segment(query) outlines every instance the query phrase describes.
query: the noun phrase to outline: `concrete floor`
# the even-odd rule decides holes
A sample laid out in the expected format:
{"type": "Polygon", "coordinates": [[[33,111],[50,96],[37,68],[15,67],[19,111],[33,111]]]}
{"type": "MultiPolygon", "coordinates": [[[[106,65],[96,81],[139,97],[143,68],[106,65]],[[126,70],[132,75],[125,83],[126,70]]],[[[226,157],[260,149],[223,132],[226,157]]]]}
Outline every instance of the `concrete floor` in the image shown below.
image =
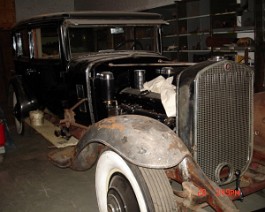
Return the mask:
{"type": "MultiPolygon", "coordinates": [[[[0,212],[48,212],[97,212],[98,210],[94,185],[94,181],[95,167],[88,171],[84,172],[79,172],[68,169],[61,169],[54,166],[47,160],[47,153],[53,147],[40,135],[32,129],[27,127],[25,136],[20,136],[16,134],[14,128],[10,126],[11,136],[14,142],[14,146],[8,149],[3,162],[0,165],[0,212]]],[[[253,211],[265,207],[265,197],[264,190],[246,198],[243,203],[237,201],[240,211],[253,211]]]]}
{"type": "Polygon", "coordinates": [[[8,149],[3,162],[0,166],[0,211],[3,212],[73,212],[84,212],[86,211],[97,212],[98,210],[94,185],[94,179],[95,167],[88,171],[82,172],[73,171],[69,169],[61,169],[51,164],[47,159],[47,154],[51,146],[44,138],[31,129],[27,129],[26,135],[22,136],[17,135],[11,127],[11,135],[14,141],[15,147],[8,149]]]}

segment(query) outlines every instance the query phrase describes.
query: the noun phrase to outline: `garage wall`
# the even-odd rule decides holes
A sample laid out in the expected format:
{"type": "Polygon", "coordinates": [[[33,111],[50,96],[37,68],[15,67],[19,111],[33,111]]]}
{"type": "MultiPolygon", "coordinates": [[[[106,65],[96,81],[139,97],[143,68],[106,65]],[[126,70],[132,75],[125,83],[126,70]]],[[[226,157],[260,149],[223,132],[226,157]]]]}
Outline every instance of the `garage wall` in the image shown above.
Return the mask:
{"type": "Polygon", "coordinates": [[[0,0],[0,29],[10,29],[15,22],[15,0],[0,0]]]}
{"type": "Polygon", "coordinates": [[[175,3],[174,0],[133,0],[98,0],[94,1],[88,0],[15,0],[16,16],[16,21],[19,21],[23,19],[37,15],[48,13],[57,12],[72,11],[77,10],[75,11],[88,10],[118,10],[137,11],[149,9],[156,7],[175,3]]]}
{"type": "Polygon", "coordinates": [[[84,0],[75,0],[75,6],[74,4],[75,10],[81,11],[79,10],[120,10],[137,11],[149,9],[156,7],[170,4],[174,4],[174,0],[123,0],[98,0],[94,1],[84,0]]]}
{"type": "Polygon", "coordinates": [[[8,83],[11,77],[11,70],[13,69],[13,65],[12,48],[9,48],[12,46],[11,31],[9,30],[4,30],[0,29],[0,107],[4,108],[3,105],[6,104],[7,97],[8,83]]]}
{"type": "Polygon", "coordinates": [[[3,109],[7,99],[7,90],[8,82],[10,78],[11,74],[10,71],[13,67],[12,49],[10,48],[12,45],[11,33],[10,28],[14,25],[15,21],[15,0],[0,0],[0,107],[3,109]]]}
{"type": "Polygon", "coordinates": [[[16,21],[17,21],[30,17],[37,15],[48,13],[59,12],[69,11],[73,11],[74,9],[74,0],[15,0],[16,14],[16,21]]]}

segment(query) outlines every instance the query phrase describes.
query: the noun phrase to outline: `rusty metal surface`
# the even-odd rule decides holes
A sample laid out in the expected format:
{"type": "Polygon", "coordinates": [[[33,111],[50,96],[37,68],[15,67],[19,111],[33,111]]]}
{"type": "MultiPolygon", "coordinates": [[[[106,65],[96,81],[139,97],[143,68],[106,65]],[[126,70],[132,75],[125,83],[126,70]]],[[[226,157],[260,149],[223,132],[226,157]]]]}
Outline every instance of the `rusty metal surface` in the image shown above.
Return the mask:
{"type": "MultiPolygon", "coordinates": [[[[253,188],[253,193],[257,187],[253,184],[259,183],[263,181],[265,181],[265,131],[265,92],[259,92],[261,93],[256,93],[254,96],[254,149],[253,158],[250,165],[248,170],[244,177],[249,183],[248,194],[250,191],[252,186],[253,188]]],[[[261,190],[265,187],[260,187],[261,190]]]]}
{"type": "Polygon", "coordinates": [[[227,195],[217,195],[221,190],[221,188],[207,177],[203,172],[199,166],[192,157],[185,157],[175,170],[173,169],[167,170],[166,173],[168,177],[181,183],[182,183],[183,191],[179,192],[175,191],[174,193],[180,197],[182,196],[183,199],[181,204],[186,208],[193,210],[199,209],[199,208],[207,206],[207,204],[200,204],[206,202],[216,211],[239,211],[227,195]],[[189,185],[186,185],[188,181],[189,185]]]}
{"type": "Polygon", "coordinates": [[[62,120],[60,120],[60,124],[64,124],[68,129],[71,126],[77,127],[83,129],[88,129],[88,127],[87,126],[76,123],[75,116],[76,115],[74,111],[74,109],[78,108],[78,106],[79,106],[83,103],[87,101],[86,97],[85,99],[82,99],[78,102],[72,107],[69,109],[65,109],[64,112],[64,119],[62,120]]]}
{"type": "Polygon", "coordinates": [[[254,96],[254,151],[252,160],[250,165],[247,171],[242,178],[243,186],[242,191],[244,196],[246,196],[257,191],[261,190],[265,188],[265,92],[261,92],[259,93],[255,93],[254,96]]]}
{"type": "Polygon", "coordinates": [[[241,189],[243,194],[245,195],[243,196],[246,196],[258,191],[259,191],[265,188],[265,180],[260,182],[255,183],[248,187],[243,188],[241,189]]]}
{"type": "MultiPolygon", "coordinates": [[[[71,125],[70,123],[69,131],[70,135],[71,135],[77,139],[79,140],[84,135],[88,128],[87,126],[82,125],[82,127],[79,127],[79,125],[71,125]]],[[[63,126],[66,124],[56,116],[55,115],[50,113],[49,111],[45,111],[44,118],[45,116],[45,119],[52,123],[54,125],[59,127],[60,125],[63,126]]],[[[63,120],[65,120],[64,118],[63,120]]]]}
{"type": "Polygon", "coordinates": [[[254,145],[255,151],[262,151],[264,154],[265,156],[265,148],[264,150],[265,144],[265,92],[260,92],[262,93],[256,93],[254,96],[254,130],[255,134],[254,141],[254,145]]]}
{"type": "Polygon", "coordinates": [[[65,168],[70,166],[71,164],[71,159],[73,158],[75,151],[74,147],[72,146],[70,147],[64,148],[63,150],[59,149],[59,150],[57,149],[49,152],[48,157],[49,160],[55,165],[61,168],[65,168]]]}
{"type": "Polygon", "coordinates": [[[151,168],[169,168],[175,166],[182,161],[185,156],[190,155],[189,151],[180,139],[172,130],[157,120],[146,117],[135,115],[125,115],[123,116],[118,116],[107,118],[91,126],[78,144],[76,152],[80,152],[89,144],[95,142],[101,143],[109,147],[120,154],[123,157],[132,163],[141,166],[151,168]]]}
{"type": "Polygon", "coordinates": [[[86,170],[92,167],[96,162],[98,158],[100,150],[102,146],[96,143],[93,143],[86,146],[79,152],[75,151],[75,153],[74,157],[71,158],[71,161],[70,168],[81,171],[86,170]]]}

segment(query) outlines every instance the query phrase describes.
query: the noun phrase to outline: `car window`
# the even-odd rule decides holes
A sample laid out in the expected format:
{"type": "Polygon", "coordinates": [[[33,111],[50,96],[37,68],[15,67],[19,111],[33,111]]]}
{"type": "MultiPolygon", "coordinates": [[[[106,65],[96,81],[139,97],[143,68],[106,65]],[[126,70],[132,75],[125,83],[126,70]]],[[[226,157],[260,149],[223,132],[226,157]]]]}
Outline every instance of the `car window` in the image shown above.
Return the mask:
{"type": "Polygon", "coordinates": [[[22,30],[17,32],[13,35],[13,48],[15,51],[16,56],[24,56],[29,57],[29,42],[28,31],[26,30],[22,30]]]}
{"type": "Polygon", "coordinates": [[[21,32],[17,32],[13,37],[13,47],[15,51],[16,56],[22,56],[23,54],[22,43],[22,39],[21,32]]]}
{"type": "Polygon", "coordinates": [[[52,59],[56,59],[59,58],[59,43],[57,29],[56,27],[43,27],[41,28],[36,28],[31,31],[31,37],[33,45],[32,51],[33,53],[33,57],[35,58],[44,59],[48,58],[52,59]]]}
{"type": "Polygon", "coordinates": [[[96,26],[82,27],[69,27],[68,31],[69,37],[71,54],[89,52],[96,52],[100,51],[113,49],[120,50],[140,50],[157,51],[156,40],[157,38],[156,27],[152,26],[96,26]]]}

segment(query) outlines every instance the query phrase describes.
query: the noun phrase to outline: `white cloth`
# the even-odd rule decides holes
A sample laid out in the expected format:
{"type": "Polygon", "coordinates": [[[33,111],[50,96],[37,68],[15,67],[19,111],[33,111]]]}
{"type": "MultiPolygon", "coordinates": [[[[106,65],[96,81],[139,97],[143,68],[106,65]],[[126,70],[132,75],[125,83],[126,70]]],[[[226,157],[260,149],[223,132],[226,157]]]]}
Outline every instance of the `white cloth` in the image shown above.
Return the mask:
{"type": "Polygon", "coordinates": [[[170,77],[166,79],[162,76],[159,76],[154,79],[150,81],[144,83],[144,89],[142,90],[148,90],[152,92],[159,93],[161,96],[161,100],[164,108],[168,117],[172,117],[176,116],[176,88],[173,84],[172,86],[173,77],[170,77]]]}

